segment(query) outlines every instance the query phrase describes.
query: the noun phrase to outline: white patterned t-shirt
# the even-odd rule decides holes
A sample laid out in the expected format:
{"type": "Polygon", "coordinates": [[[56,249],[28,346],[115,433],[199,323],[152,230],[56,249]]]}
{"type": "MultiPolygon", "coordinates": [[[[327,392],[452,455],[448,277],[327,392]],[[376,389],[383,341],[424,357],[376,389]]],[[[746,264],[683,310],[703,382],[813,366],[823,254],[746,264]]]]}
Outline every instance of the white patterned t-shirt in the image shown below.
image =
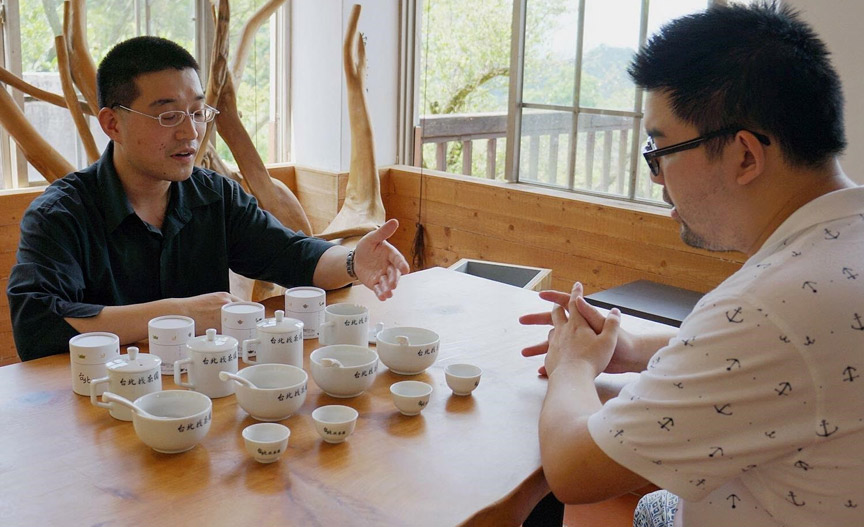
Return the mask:
{"type": "Polygon", "coordinates": [[[682,324],[676,337],[654,355],[645,371],[589,420],[590,435],[613,460],[682,498],[675,524],[689,526],[864,526],[864,186],[829,193],[809,203],[791,215],[741,269],[704,297],[682,324]]]}

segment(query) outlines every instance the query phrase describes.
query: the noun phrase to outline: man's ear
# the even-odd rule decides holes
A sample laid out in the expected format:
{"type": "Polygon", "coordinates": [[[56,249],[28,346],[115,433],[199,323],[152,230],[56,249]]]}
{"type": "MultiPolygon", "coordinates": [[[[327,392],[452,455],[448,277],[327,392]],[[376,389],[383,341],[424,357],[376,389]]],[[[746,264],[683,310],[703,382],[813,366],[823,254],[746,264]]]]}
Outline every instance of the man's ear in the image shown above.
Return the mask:
{"type": "Polygon", "coordinates": [[[117,142],[121,135],[120,130],[121,123],[116,111],[107,107],[103,107],[99,112],[97,117],[100,125],[104,133],[113,141],[117,142]]]}
{"type": "Polygon", "coordinates": [[[745,130],[740,130],[736,135],[734,140],[740,152],[741,158],[738,176],[736,178],[736,182],[740,185],[746,185],[751,183],[764,173],[766,166],[766,157],[765,146],[756,137],[753,133],[745,130]]]}

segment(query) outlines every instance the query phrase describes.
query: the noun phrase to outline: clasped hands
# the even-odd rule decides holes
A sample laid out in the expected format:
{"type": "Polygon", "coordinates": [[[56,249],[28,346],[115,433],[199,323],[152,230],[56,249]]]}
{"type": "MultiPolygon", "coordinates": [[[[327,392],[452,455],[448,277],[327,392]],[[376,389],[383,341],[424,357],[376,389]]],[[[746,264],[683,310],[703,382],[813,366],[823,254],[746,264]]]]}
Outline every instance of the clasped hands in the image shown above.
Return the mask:
{"type": "Polygon", "coordinates": [[[362,237],[355,247],[354,270],[358,280],[374,292],[379,299],[383,301],[391,297],[402,274],[407,274],[410,269],[408,263],[399,251],[387,241],[398,229],[398,220],[392,219],[386,222],[380,227],[362,237]]]}
{"type": "Polygon", "coordinates": [[[541,375],[550,375],[562,365],[586,365],[593,368],[595,376],[604,371],[617,372],[618,368],[613,359],[617,347],[628,347],[629,335],[620,330],[621,317],[618,308],[613,308],[606,317],[584,300],[582,283],[576,282],[569,294],[556,291],[542,291],[540,297],[555,304],[550,312],[528,314],[519,318],[520,323],[527,325],[552,325],[547,341],[523,349],[522,354],[527,357],[546,354],[544,365],[538,370],[541,375]]]}

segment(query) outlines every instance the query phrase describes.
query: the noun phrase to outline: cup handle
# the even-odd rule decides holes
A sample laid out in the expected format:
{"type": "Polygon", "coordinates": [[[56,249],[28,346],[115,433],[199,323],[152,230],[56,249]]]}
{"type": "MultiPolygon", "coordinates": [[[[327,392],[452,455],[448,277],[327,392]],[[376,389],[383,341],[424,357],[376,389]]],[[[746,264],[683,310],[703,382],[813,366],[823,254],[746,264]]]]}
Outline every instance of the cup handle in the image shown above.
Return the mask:
{"type": "Polygon", "coordinates": [[[90,395],[91,403],[95,406],[104,408],[111,409],[111,404],[106,402],[100,402],[99,397],[97,393],[99,384],[106,384],[110,381],[108,376],[92,380],[90,386],[90,395]]]}
{"type": "Polygon", "coordinates": [[[334,328],[336,322],[331,321],[322,322],[319,326],[319,340],[320,344],[325,345],[330,345],[331,342],[327,342],[333,340],[331,333],[331,328],[334,328]]]}
{"type": "MultiPolygon", "coordinates": [[[[181,359],[174,362],[174,381],[177,386],[188,387],[186,388],[194,389],[194,386],[191,381],[191,375],[186,374],[190,382],[185,383],[181,381],[182,373],[182,365],[187,364],[192,364],[192,358],[184,358],[186,359],[181,359]]],[[[190,370],[191,373],[191,367],[190,370]]]]}
{"type": "Polygon", "coordinates": [[[242,359],[244,363],[249,364],[253,364],[257,363],[257,358],[258,346],[260,343],[260,339],[256,338],[252,339],[243,340],[242,345],[242,359]],[[256,354],[254,360],[250,354],[250,351],[254,351],[256,354]]]}

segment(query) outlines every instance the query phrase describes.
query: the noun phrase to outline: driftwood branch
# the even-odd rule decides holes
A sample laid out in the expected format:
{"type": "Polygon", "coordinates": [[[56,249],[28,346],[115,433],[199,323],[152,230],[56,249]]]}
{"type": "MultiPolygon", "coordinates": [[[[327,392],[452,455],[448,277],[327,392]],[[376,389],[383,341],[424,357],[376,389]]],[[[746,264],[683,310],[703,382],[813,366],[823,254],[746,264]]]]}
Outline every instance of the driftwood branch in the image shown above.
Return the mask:
{"type": "Polygon", "coordinates": [[[60,178],[76,169],[67,161],[48,143],[44,140],[27,119],[23,112],[5,89],[0,89],[0,123],[10,134],[21,149],[29,163],[50,182],[60,178]]]}
{"type": "Polygon", "coordinates": [[[366,56],[364,43],[358,32],[358,26],[361,9],[361,5],[354,5],[351,12],[343,46],[343,64],[345,72],[351,137],[351,152],[349,174],[344,203],[338,214],[323,233],[331,233],[361,226],[378,226],[386,222],[386,214],[380,192],[380,183],[375,161],[374,142],[365,93],[366,56]]]}
{"type": "MultiPolygon", "coordinates": [[[[213,7],[216,26],[213,49],[205,101],[209,106],[217,107],[221,95],[221,91],[228,74],[227,62],[230,12],[229,0],[215,0],[213,7]]],[[[215,122],[210,122],[207,126],[200,144],[205,145],[209,143],[213,128],[215,122]]],[[[200,165],[203,158],[204,150],[200,148],[195,160],[195,165],[200,165]]]]}
{"type": "Polygon", "coordinates": [[[64,6],[64,31],[71,69],[72,79],[89,105],[93,115],[98,114],[99,109],[96,82],[96,66],[90,54],[86,38],[86,25],[85,21],[86,11],[84,0],[66,0],[64,6]]]}
{"type": "Polygon", "coordinates": [[[69,57],[68,57],[65,37],[61,35],[55,37],[55,45],[58,62],[58,68],[65,99],[74,123],[81,139],[88,159],[88,163],[92,163],[99,159],[100,154],[88,125],[87,119],[80,109],[70,69],[69,57]]]}
{"type": "MultiPolygon", "coordinates": [[[[14,88],[27,95],[62,108],[67,108],[66,101],[63,95],[58,94],[41,89],[28,83],[10,72],[4,68],[0,67],[0,82],[4,83],[14,88]]],[[[86,103],[78,102],[82,112],[93,115],[90,108],[86,103]]]]}
{"type": "Polygon", "coordinates": [[[286,0],[270,0],[259,8],[253,15],[244,25],[241,34],[240,41],[235,51],[234,58],[230,69],[235,79],[242,79],[242,75],[255,35],[260,27],[286,0]]]}

